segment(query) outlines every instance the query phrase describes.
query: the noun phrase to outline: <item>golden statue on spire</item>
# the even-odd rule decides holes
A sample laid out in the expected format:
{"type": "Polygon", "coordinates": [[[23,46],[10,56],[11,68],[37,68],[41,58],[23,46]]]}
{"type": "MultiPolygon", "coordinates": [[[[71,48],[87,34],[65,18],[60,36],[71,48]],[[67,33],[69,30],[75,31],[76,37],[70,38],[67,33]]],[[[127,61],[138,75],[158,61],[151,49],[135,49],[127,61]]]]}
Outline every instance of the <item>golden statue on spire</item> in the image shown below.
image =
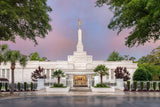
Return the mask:
{"type": "Polygon", "coordinates": [[[81,20],[79,18],[79,28],[81,28],[81,20]]]}

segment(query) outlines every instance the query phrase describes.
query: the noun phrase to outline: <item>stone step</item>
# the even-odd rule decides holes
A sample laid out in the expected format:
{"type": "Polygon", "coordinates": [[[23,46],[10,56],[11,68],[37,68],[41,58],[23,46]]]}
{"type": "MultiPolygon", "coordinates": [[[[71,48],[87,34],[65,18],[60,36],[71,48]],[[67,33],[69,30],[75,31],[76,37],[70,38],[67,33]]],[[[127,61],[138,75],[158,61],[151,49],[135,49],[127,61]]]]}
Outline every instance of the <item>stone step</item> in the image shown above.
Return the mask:
{"type": "Polygon", "coordinates": [[[87,87],[74,87],[70,89],[70,92],[91,92],[91,89],[87,87]]]}

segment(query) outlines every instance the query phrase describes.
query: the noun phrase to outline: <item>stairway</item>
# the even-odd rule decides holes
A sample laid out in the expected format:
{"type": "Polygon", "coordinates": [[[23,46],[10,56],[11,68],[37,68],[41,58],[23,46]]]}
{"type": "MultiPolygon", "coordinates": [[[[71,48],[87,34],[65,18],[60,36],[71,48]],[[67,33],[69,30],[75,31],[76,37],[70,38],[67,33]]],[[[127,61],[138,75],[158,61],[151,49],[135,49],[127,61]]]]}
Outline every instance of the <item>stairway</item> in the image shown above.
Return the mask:
{"type": "Polygon", "coordinates": [[[70,90],[70,92],[91,92],[91,89],[87,87],[72,87],[70,90]]]}

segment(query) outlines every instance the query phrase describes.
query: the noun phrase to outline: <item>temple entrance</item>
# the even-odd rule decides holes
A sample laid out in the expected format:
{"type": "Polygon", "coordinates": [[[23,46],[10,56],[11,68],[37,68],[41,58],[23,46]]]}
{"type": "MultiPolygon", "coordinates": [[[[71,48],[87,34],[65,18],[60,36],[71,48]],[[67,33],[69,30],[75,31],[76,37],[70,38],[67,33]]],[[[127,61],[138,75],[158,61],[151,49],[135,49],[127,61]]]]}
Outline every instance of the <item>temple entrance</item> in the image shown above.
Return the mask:
{"type": "Polygon", "coordinates": [[[87,84],[87,80],[85,75],[75,75],[74,80],[74,87],[87,87],[88,85],[87,84]]]}

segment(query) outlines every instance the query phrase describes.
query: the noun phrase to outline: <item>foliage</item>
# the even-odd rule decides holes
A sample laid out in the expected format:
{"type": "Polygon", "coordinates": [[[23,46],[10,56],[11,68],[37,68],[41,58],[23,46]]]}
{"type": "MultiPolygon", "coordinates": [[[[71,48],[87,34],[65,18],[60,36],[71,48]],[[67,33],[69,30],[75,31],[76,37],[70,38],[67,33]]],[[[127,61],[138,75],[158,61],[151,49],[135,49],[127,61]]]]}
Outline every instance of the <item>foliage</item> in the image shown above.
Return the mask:
{"type": "Polygon", "coordinates": [[[28,56],[30,61],[47,61],[48,60],[47,57],[42,57],[41,59],[38,53],[39,52],[33,52],[35,53],[32,53],[28,56]]]}
{"type": "Polygon", "coordinates": [[[138,70],[137,68],[133,75],[133,80],[136,81],[147,81],[148,79],[147,71],[146,70],[142,68],[138,68],[138,70]]]}
{"type": "Polygon", "coordinates": [[[27,89],[27,82],[24,82],[24,91],[28,90],[27,89]]]}
{"type": "Polygon", "coordinates": [[[110,70],[104,65],[98,65],[94,70],[95,74],[98,75],[99,73],[101,80],[101,87],[103,83],[103,76],[108,75],[109,75],[107,71],[110,70]]]}
{"type": "Polygon", "coordinates": [[[8,91],[8,83],[5,83],[5,90],[8,91]]]}
{"type": "Polygon", "coordinates": [[[99,83],[98,82],[94,88],[111,88],[108,86],[104,83],[102,85],[99,83]]]}
{"type": "Polygon", "coordinates": [[[55,87],[64,87],[64,85],[62,84],[58,84],[60,85],[58,86],[57,82],[56,84],[55,82],[53,85],[55,87]]]}
{"type": "Polygon", "coordinates": [[[141,80],[140,85],[141,91],[143,91],[144,86],[144,82],[142,81],[141,80]]]}
{"type": "Polygon", "coordinates": [[[0,92],[2,88],[2,83],[0,81],[0,92]]]}
{"type": "Polygon", "coordinates": [[[36,39],[37,37],[44,38],[47,33],[48,35],[48,31],[51,30],[51,26],[49,23],[50,19],[48,13],[49,12],[53,11],[52,10],[48,5],[47,7],[47,0],[1,0],[0,3],[0,40],[6,41],[10,40],[14,42],[15,42],[16,35],[17,36],[21,37],[23,39],[28,39],[33,40],[36,45],[37,43],[36,39]]]}
{"type": "Polygon", "coordinates": [[[43,73],[44,69],[39,66],[37,70],[36,68],[35,72],[34,70],[31,76],[32,80],[33,81],[37,81],[38,78],[42,78],[45,79],[46,77],[45,73],[44,75],[43,73]]]}
{"type": "Polygon", "coordinates": [[[129,92],[130,90],[130,81],[127,81],[127,88],[129,92]]]}
{"type": "Polygon", "coordinates": [[[137,81],[134,81],[133,84],[134,89],[136,92],[137,86],[137,81]]]}
{"type": "Polygon", "coordinates": [[[160,89],[160,83],[159,81],[158,85],[159,91],[160,89]]]}
{"type": "Polygon", "coordinates": [[[96,3],[99,7],[103,6],[103,4],[107,4],[114,13],[114,15],[109,25],[108,24],[108,28],[115,30],[119,29],[118,30],[118,35],[122,30],[127,29],[131,29],[130,35],[127,37],[126,38],[125,46],[126,45],[129,47],[133,47],[135,44],[140,45],[142,44],[143,45],[144,43],[153,39],[155,41],[159,39],[160,33],[160,11],[160,1],[158,0],[97,0],[96,3]]]}
{"type": "Polygon", "coordinates": [[[0,45],[0,66],[3,61],[4,63],[5,58],[4,60],[4,54],[8,49],[8,45],[0,45]]]}
{"type": "Polygon", "coordinates": [[[154,92],[156,90],[157,84],[156,82],[153,82],[153,86],[154,92]]]}
{"type": "Polygon", "coordinates": [[[56,70],[55,73],[54,71],[52,76],[57,78],[58,80],[58,88],[60,85],[60,79],[61,77],[65,77],[64,72],[61,70],[60,69],[56,70]]]}
{"type": "Polygon", "coordinates": [[[122,67],[117,67],[114,72],[115,72],[115,77],[118,79],[124,79],[122,80],[126,81],[130,79],[130,76],[129,78],[130,74],[127,70],[125,66],[124,68],[122,67]]]}
{"type": "Polygon", "coordinates": [[[18,89],[20,92],[21,88],[21,85],[18,81],[18,89]]]}
{"type": "Polygon", "coordinates": [[[136,59],[136,58],[132,56],[128,59],[134,62],[136,59]]]}
{"type": "Polygon", "coordinates": [[[147,91],[149,91],[150,87],[150,81],[147,81],[147,91]]]}
{"type": "Polygon", "coordinates": [[[33,90],[33,83],[32,81],[30,85],[31,91],[33,90]]]}
{"type": "Polygon", "coordinates": [[[118,53],[119,52],[114,51],[109,55],[109,56],[107,60],[108,61],[121,61],[125,59],[118,53]]]}

